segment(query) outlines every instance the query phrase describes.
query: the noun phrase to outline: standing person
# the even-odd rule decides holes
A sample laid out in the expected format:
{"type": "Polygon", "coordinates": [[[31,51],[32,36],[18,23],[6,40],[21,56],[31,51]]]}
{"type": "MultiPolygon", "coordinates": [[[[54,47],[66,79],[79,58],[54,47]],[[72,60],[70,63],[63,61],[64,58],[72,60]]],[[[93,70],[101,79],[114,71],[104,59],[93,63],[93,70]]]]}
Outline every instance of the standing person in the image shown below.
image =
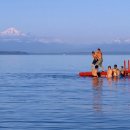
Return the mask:
{"type": "Polygon", "coordinates": [[[108,78],[112,78],[112,71],[111,66],[108,66],[107,74],[106,77],[108,78]]]}
{"type": "Polygon", "coordinates": [[[92,64],[92,69],[94,67],[97,62],[98,61],[97,56],[94,51],[92,51],[92,55],[93,59],[92,64]]]}
{"type": "Polygon", "coordinates": [[[102,53],[100,48],[99,47],[95,53],[97,56],[98,61],[97,61],[96,65],[100,66],[102,69],[102,71],[104,71],[104,67],[102,66],[103,60],[103,58],[102,53]]]}

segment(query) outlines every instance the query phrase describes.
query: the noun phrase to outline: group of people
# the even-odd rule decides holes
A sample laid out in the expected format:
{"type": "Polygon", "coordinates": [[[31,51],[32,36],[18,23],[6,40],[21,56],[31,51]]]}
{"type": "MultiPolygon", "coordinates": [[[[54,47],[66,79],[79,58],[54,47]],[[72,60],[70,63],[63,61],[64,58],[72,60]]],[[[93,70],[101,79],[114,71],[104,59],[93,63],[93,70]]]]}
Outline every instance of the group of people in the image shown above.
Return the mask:
{"type": "MultiPolygon", "coordinates": [[[[104,71],[104,67],[102,65],[103,61],[103,57],[102,52],[100,48],[99,47],[96,51],[92,51],[92,55],[93,59],[92,64],[92,76],[95,77],[100,77],[101,76],[99,71],[98,70],[99,67],[103,68],[102,69],[102,71],[104,71]]],[[[124,77],[125,75],[125,71],[123,66],[122,65],[120,69],[118,69],[118,68],[116,64],[115,64],[113,69],[112,70],[111,66],[108,66],[106,77],[108,78],[117,77],[121,77],[119,76],[124,77]]]]}
{"type": "Polygon", "coordinates": [[[99,66],[103,69],[101,70],[104,71],[104,69],[102,65],[103,61],[103,57],[102,52],[100,48],[99,47],[96,51],[92,51],[93,62],[92,63],[92,68],[95,66],[99,66]]]}
{"type": "Polygon", "coordinates": [[[123,66],[122,65],[120,69],[118,69],[118,68],[116,64],[115,63],[113,70],[110,65],[109,67],[108,65],[107,75],[106,76],[107,78],[118,77],[124,77],[125,75],[125,71],[123,66]]]}
{"type": "Polygon", "coordinates": [[[92,76],[95,77],[100,77],[100,72],[98,72],[98,67],[101,67],[103,72],[104,70],[104,69],[102,65],[103,61],[103,57],[102,52],[100,48],[99,47],[96,51],[92,51],[92,55],[93,59],[92,64],[92,76]]]}

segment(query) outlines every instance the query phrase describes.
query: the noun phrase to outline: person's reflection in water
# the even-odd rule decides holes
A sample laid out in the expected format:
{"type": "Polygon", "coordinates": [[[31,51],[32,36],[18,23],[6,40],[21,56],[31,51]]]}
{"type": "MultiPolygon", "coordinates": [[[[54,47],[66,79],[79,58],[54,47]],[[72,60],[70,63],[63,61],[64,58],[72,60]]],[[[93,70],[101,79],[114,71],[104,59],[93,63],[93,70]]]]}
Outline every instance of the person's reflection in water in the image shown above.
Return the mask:
{"type": "Polygon", "coordinates": [[[119,77],[113,77],[113,80],[116,84],[119,80],[119,77]]]}
{"type": "Polygon", "coordinates": [[[94,89],[93,94],[93,107],[94,111],[99,112],[103,111],[102,110],[102,91],[103,79],[101,78],[94,77],[93,76],[92,81],[93,91],[94,89]]]}
{"type": "Polygon", "coordinates": [[[107,78],[108,83],[109,87],[112,87],[112,78],[107,78]]]}
{"type": "Polygon", "coordinates": [[[118,85],[119,77],[113,77],[113,81],[116,91],[118,87],[118,85]]]}
{"type": "Polygon", "coordinates": [[[103,84],[103,79],[102,78],[94,77],[92,79],[92,85],[94,88],[95,89],[101,89],[101,88],[103,84]]]}

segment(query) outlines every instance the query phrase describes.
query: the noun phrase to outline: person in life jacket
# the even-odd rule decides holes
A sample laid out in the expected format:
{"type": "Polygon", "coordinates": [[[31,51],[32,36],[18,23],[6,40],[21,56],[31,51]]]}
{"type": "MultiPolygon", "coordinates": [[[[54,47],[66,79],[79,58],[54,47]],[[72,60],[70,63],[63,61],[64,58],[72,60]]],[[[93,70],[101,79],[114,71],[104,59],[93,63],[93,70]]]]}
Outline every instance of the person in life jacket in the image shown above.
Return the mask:
{"type": "Polygon", "coordinates": [[[113,77],[117,77],[120,76],[120,70],[118,69],[116,64],[115,63],[113,70],[112,69],[113,77]]]}
{"type": "Polygon", "coordinates": [[[97,56],[94,51],[92,51],[92,55],[93,59],[92,63],[92,67],[94,67],[98,60],[97,56]]]}
{"type": "Polygon", "coordinates": [[[103,60],[103,58],[102,53],[100,48],[99,47],[95,53],[96,55],[98,60],[96,64],[97,65],[102,68],[102,71],[104,71],[104,67],[102,66],[103,60]]]}

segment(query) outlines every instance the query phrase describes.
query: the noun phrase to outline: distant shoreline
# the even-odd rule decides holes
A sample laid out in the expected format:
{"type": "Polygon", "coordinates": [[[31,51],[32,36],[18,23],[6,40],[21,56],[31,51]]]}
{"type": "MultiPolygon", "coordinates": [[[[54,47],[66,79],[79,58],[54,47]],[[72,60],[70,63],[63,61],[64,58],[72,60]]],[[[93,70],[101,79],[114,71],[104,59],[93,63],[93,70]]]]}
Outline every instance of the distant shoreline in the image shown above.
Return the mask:
{"type": "MultiPolygon", "coordinates": [[[[63,52],[55,53],[57,52],[45,53],[37,53],[29,52],[15,51],[0,51],[0,55],[91,55],[91,52],[63,52]]],[[[103,55],[130,55],[130,52],[125,52],[121,51],[123,52],[103,52],[103,55]]]]}

